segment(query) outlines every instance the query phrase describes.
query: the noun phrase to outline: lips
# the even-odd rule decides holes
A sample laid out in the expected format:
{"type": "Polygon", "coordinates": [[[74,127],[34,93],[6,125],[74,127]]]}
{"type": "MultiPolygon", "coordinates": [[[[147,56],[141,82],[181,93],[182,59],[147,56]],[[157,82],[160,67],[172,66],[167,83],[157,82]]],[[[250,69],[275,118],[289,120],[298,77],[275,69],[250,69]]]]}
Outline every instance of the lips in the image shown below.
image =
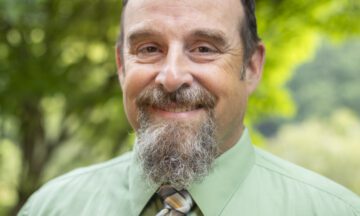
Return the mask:
{"type": "Polygon", "coordinates": [[[204,106],[200,105],[197,105],[187,106],[175,104],[172,104],[170,105],[158,107],[152,107],[155,109],[159,109],[163,111],[169,112],[178,113],[188,112],[200,109],[204,106]]]}

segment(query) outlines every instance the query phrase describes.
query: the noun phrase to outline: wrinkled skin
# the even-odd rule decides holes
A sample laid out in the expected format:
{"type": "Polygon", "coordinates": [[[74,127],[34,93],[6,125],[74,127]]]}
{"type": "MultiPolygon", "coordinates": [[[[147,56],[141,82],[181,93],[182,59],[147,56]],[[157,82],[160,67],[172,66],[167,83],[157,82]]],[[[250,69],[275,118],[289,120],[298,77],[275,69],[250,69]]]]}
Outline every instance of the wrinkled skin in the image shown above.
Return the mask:
{"type": "MultiPolygon", "coordinates": [[[[138,120],[139,108],[136,102],[139,95],[147,88],[154,86],[160,86],[168,92],[173,92],[182,87],[190,88],[197,86],[204,88],[214,96],[216,100],[213,110],[216,128],[216,136],[220,151],[223,152],[232,147],[240,137],[244,128],[243,121],[248,97],[255,89],[261,77],[265,51],[264,47],[260,42],[247,65],[243,65],[243,47],[239,32],[239,26],[244,15],[241,3],[237,0],[182,0],[178,1],[156,0],[130,0],[124,13],[124,41],[123,50],[117,50],[118,73],[124,97],[124,105],[129,122],[136,131],[141,127],[138,120]],[[241,79],[241,74],[244,69],[245,75],[244,79],[241,79]]],[[[152,123],[159,123],[169,121],[190,122],[198,126],[206,117],[206,111],[201,105],[194,107],[185,107],[175,103],[165,107],[150,106],[146,108],[152,123]]]]}

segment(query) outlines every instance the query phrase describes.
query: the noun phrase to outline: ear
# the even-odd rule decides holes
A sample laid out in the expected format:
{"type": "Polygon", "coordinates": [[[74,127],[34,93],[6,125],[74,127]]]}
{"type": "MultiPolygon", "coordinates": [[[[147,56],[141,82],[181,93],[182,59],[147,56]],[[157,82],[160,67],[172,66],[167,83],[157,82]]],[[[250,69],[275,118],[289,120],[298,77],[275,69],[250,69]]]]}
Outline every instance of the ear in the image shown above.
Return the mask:
{"type": "Polygon", "coordinates": [[[247,90],[247,94],[250,95],[256,88],[262,76],[263,68],[265,60],[265,48],[264,44],[262,42],[258,43],[258,44],[256,49],[252,56],[251,56],[245,69],[246,71],[245,77],[244,81],[246,82],[247,90]]]}
{"type": "Polygon", "coordinates": [[[115,52],[116,59],[117,71],[118,77],[121,87],[123,87],[124,77],[125,76],[124,72],[123,63],[123,59],[122,59],[123,57],[121,53],[121,47],[120,45],[116,45],[115,52]]]}

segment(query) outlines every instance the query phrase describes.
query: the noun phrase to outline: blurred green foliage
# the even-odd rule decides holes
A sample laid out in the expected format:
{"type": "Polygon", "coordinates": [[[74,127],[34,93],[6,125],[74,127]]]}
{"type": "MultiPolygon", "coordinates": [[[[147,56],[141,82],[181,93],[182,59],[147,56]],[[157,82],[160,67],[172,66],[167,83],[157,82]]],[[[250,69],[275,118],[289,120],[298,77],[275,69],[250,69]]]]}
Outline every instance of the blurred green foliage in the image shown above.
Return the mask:
{"type": "MultiPolygon", "coordinates": [[[[130,127],[126,121],[121,102],[121,94],[118,86],[113,53],[118,31],[118,25],[121,9],[121,2],[117,0],[95,0],[91,1],[79,0],[68,1],[54,0],[0,0],[0,172],[0,214],[14,215],[30,194],[48,179],[76,167],[111,158],[130,148],[134,137],[130,127]]],[[[288,116],[294,114],[295,108],[288,90],[284,87],[295,67],[313,56],[320,36],[328,36],[335,41],[359,34],[359,2],[354,0],[321,0],[317,1],[303,0],[258,0],[258,14],[260,34],[268,48],[267,59],[263,82],[250,101],[247,119],[249,126],[268,116],[288,116]]]]}
{"type": "Polygon", "coordinates": [[[304,121],[300,124],[291,124],[283,126],[277,135],[270,140],[267,149],[278,155],[304,167],[308,168],[324,175],[340,183],[360,195],[360,162],[359,157],[360,147],[359,143],[360,137],[360,120],[355,113],[347,109],[338,109],[325,119],[312,118],[304,121]]]}
{"type": "Polygon", "coordinates": [[[356,22],[360,17],[360,2],[355,0],[321,0],[317,1],[301,0],[257,0],[257,14],[260,34],[267,47],[267,56],[262,83],[251,99],[248,111],[249,123],[255,123],[270,116],[281,116],[288,117],[295,114],[296,109],[288,90],[285,86],[287,81],[292,77],[294,69],[304,62],[312,58],[322,37],[327,37],[333,41],[341,41],[345,38],[353,36],[358,36],[360,32],[360,27],[356,22]]]}
{"type": "Polygon", "coordinates": [[[360,40],[349,40],[346,43],[332,46],[325,42],[319,50],[314,60],[299,67],[296,72],[293,78],[288,85],[295,101],[298,106],[297,117],[293,120],[300,121],[306,119],[312,116],[316,116],[326,118],[338,109],[344,106],[353,111],[360,117],[360,75],[359,73],[360,63],[359,59],[360,55],[360,40]]]}
{"type": "Polygon", "coordinates": [[[359,59],[360,43],[359,38],[352,38],[343,43],[332,44],[325,39],[321,44],[313,59],[298,67],[293,76],[287,85],[289,92],[294,100],[297,110],[296,115],[290,118],[286,118],[275,116],[269,116],[260,121],[256,126],[261,132],[267,136],[272,136],[277,132],[278,128],[287,123],[299,123],[309,118],[316,117],[320,119],[326,119],[334,112],[345,107],[360,116],[360,77],[359,73],[360,63],[359,59]]]}

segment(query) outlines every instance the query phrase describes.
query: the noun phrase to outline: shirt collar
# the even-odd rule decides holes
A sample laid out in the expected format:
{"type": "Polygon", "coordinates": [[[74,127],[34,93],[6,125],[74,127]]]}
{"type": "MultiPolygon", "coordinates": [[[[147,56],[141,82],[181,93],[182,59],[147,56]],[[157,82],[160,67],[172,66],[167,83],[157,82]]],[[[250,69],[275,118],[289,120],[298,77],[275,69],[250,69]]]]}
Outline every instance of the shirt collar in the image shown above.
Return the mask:
{"type": "Polygon", "coordinates": [[[255,159],[254,147],[253,147],[247,130],[246,128],[237,144],[217,158],[212,171],[202,182],[193,184],[189,189],[190,194],[204,215],[220,215],[220,214],[244,180],[253,166],[255,159]]]}
{"type": "MultiPolygon", "coordinates": [[[[213,169],[205,179],[199,183],[194,183],[188,190],[194,200],[204,215],[219,215],[231,198],[233,194],[247,176],[253,165],[255,160],[254,147],[253,149],[247,129],[245,129],[240,139],[235,146],[228,150],[216,159],[214,164],[213,169]]],[[[149,185],[144,179],[140,166],[136,160],[136,156],[133,156],[129,172],[129,191],[130,207],[133,215],[139,215],[156,191],[159,185],[149,185]]]]}
{"type": "Polygon", "coordinates": [[[160,186],[156,185],[151,185],[145,181],[140,165],[137,160],[135,155],[133,155],[131,164],[129,169],[129,191],[130,207],[132,214],[130,215],[139,215],[151,198],[156,192],[158,187],[160,186]]]}

